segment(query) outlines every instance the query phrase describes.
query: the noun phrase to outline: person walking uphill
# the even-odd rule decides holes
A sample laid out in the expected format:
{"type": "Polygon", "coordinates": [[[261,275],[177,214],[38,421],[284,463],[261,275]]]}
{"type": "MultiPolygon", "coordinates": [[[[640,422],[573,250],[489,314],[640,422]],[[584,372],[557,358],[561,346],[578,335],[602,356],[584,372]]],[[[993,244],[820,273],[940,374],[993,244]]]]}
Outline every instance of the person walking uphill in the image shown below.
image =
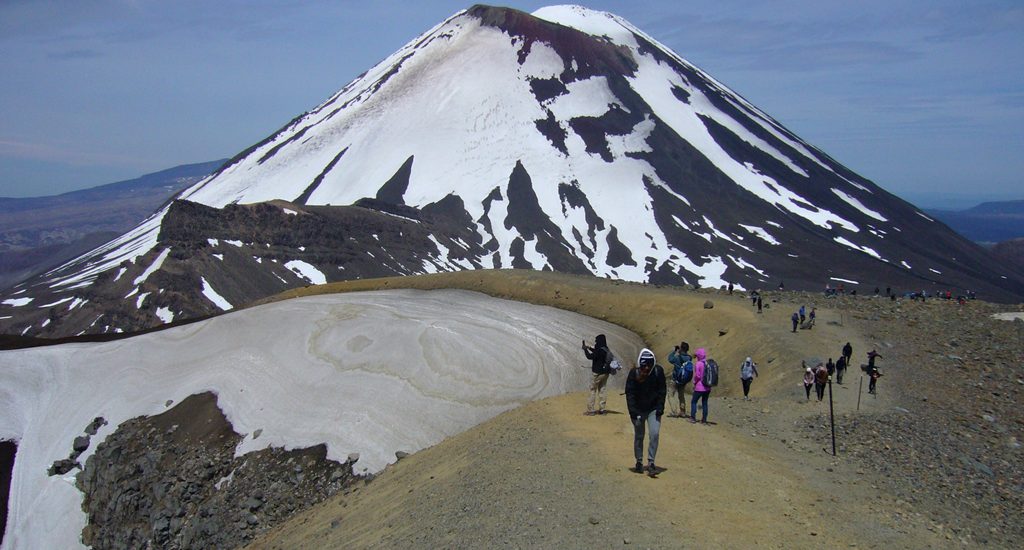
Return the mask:
{"type": "Polygon", "coordinates": [[[815,377],[814,373],[810,367],[806,367],[806,363],[802,363],[805,367],[805,372],[803,378],[803,383],[805,390],[806,395],[806,399],[809,401],[810,394],[812,386],[814,385],[815,377]]]}
{"type": "Polygon", "coordinates": [[[643,444],[646,428],[650,429],[647,452],[647,474],[652,477],[656,476],[655,458],[658,446],[661,418],[663,414],[667,390],[664,369],[655,363],[655,355],[648,349],[644,348],[639,354],[636,367],[629,372],[625,386],[625,392],[628,410],[634,429],[634,454],[636,462],[634,472],[643,473],[643,444]]]}
{"type": "Polygon", "coordinates": [[[814,382],[817,398],[820,403],[823,399],[825,390],[829,378],[829,374],[826,366],[820,363],[814,368],[814,382]]]}
{"type": "Polygon", "coordinates": [[[796,312],[794,312],[791,317],[792,328],[792,332],[795,333],[797,330],[798,325],[800,321],[799,314],[796,312]]]}
{"type": "Polygon", "coordinates": [[[611,370],[610,366],[612,355],[607,345],[605,334],[600,334],[595,337],[594,347],[590,347],[584,340],[582,347],[586,357],[592,361],[592,380],[590,390],[591,391],[587,406],[587,410],[584,414],[588,416],[606,413],[607,395],[607,382],[611,370]]]}
{"type": "Polygon", "coordinates": [[[701,423],[707,424],[708,406],[708,400],[711,388],[705,386],[703,382],[703,378],[706,365],[706,352],[704,348],[698,348],[694,354],[697,360],[694,364],[694,389],[691,400],[690,420],[691,424],[696,422],[696,412],[698,399],[702,401],[702,416],[701,423]]]}
{"type": "Polygon", "coordinates": [[[758,376],[758,372],[756,368],[756,363],[754,363],[750,357],[747,357],[740,367],[740,377],[743,389],[744,400],[749,400],[748,396],[751,383],[754,377],[758,376]]]}

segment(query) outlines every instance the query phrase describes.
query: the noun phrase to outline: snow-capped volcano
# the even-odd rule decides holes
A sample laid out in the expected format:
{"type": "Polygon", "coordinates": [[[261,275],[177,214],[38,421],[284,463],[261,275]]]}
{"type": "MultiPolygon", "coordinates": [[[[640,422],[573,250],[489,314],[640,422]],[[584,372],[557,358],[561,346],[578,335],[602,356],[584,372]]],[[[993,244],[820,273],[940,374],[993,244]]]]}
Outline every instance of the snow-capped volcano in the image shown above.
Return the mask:
{"type": "Polygon", "coordinates": [[[985,252],[800,139],[752,104],[620,17],[575,6],[544,7],[533,14],[475,5],[434,27],[265,140],[244,151],[133,232],[2,297],[5,332],[50,335],[127,330],[221,311],[297,285],[361,277],[486,268],[549,269],[636,281],[717,286],[730,282],[742,287],[824,288],[828,283],[904,289],[971,288],[992,299],[1011,299],[1024,293],[1024,276],[1014,271],[997,272],[985,252]]]}

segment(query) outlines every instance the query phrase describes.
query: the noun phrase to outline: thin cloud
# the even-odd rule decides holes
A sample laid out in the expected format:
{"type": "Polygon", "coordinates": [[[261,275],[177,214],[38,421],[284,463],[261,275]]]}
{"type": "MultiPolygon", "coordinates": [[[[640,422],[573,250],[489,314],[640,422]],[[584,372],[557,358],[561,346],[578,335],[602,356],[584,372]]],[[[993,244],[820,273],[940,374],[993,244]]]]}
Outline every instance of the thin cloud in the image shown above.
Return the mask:
{"type": "Polygon", "coordinates": [[[0,157],[5,157],[26,160],[39,160],[67,164],[75,166],[120,166],[134,168],[147,165],[147,161],[137,157],[92,151],[84,151],[58,144],[36,143],[7,138],[0,138],[0,157]]]}

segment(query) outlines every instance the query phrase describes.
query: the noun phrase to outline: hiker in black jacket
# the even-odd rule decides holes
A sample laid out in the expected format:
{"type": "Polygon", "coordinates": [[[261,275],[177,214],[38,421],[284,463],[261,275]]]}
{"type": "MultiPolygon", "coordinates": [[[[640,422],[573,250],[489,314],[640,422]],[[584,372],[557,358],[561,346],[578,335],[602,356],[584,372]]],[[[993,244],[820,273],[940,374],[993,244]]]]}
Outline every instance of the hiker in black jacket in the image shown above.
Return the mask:
{"type": "Polygon", "coordinates": [[[642,462],[643,454],[643,443],[646,425],[650,425],[650,436],[648,446],[648,459],[647,474],[653,478],[658,472],[655,466],[655,457],[659,441],[660,421],[663,414],[667,391],[666,380],[663,368],[655,363],[655,354],[645,347],[639,354],[636,367],[629,372],[626,382],[625,389],[628,411],[634,427],[634,453],[636,461],[634,471],[641,474],[644,470],[642,462]]]}
{"type": "Polygon", "coordinates": [[[587,406],[587,410],[583,415],[590,416],[606,413],[607,393],[607,382],[611,370],[610,366],[612,355],[607,345],[605,334],[598,334],[595,339],[595,344],[590,348],[584,340],[582,347],[586,357],[592,361],[592,375],[591,392],[587,406]],[[594,410],[597,403],[598,408],[594,410]]]}

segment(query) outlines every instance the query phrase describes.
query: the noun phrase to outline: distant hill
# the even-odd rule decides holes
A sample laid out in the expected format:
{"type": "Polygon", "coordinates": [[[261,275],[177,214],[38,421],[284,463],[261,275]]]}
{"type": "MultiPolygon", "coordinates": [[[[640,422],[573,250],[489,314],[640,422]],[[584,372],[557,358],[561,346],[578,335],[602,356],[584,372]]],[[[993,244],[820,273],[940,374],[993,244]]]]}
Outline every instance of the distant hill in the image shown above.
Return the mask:
{"type": "Polygon", "coordinates": [[[1018,238],[1024,238],[1024,199],[1014,201],[986,202],[965,210],[959,210],[925,209],[925,212],[941,221],[960,234],[973,241],[980,243],[996,243],[1018,238]]]}
{"type": "Polygon", "coordinates": [[[7,287],[88,251],[134,227],[181,190],[217,169],[225,160],[179,166],[132,179],[57,195],[27,198],[0,198],[0,288],[7,287]]]}

